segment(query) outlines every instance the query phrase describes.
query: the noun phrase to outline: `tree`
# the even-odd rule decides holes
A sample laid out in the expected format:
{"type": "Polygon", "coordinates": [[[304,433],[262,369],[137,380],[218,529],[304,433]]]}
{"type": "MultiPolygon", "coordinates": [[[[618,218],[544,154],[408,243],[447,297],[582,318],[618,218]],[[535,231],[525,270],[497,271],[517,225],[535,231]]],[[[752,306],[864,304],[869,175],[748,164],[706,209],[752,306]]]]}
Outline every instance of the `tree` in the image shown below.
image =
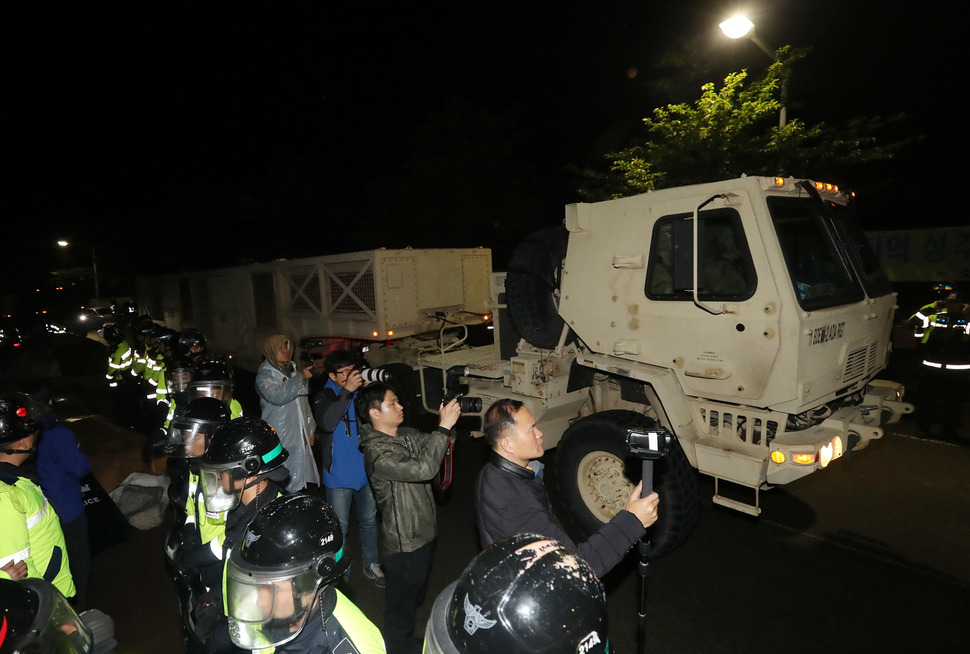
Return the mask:
{"type": "Polygon", "coordinates": [[[694,104],[681,103],[653,109],[652,116],[642,119],[647,134],[645,142],[605,155],[610,164],[607,171],[585,169],[580,171],[579,192],[585,200],[594,201],[631,195],[661,188],[737,177],[742,174],[761,175],[795,174],[806,177],[827,178],[849,166],[892,159],[900,149],[919,137],[898,137],[885,143],[875,135],[903,121],[905,116],[855,118],[842,127],[831,127],[823,123],[809,124],[794,118],[782,128],[777,127],[782,80],[790,74],[792,64],[805,56],[805,51],[785,46],[777,51],[775,60],[760,79],[751,80],[745,70],[729,73],[719,88],[713,83],[706,83],[694,104]]]}

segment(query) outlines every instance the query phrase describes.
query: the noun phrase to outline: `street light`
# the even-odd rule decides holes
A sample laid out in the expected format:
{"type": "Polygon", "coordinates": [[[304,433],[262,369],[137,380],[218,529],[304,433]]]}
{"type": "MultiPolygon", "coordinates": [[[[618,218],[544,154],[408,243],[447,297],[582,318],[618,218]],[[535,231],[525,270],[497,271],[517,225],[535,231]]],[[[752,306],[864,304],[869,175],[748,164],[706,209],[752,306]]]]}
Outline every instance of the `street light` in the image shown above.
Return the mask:
{"type": "MultiPolygon", "coordinates": [[[[747,37],[773,61],[777,61],[775,51],[764,43],[754,32],[754,24],[746,17],[742,15],[736,15],[718,24],[720,28],[728,38],[735,39],[747,37]]],[[[780,93],[781,97],[780,102],[779,129],[784,128],[787,123],[787,79],[782,75],[780,93]]]]}
{"type": "MultiPolygon", "coordinates": [[[[96,255],[94,246],[91,246],[91,253],[93,274],[95,298],[99,300],[100,296],[99,283],[97,267],[96,255]]],[[[71,245],[69,241],[61,239],[57,241],[57,245],[65,248],[71,245]]]]}

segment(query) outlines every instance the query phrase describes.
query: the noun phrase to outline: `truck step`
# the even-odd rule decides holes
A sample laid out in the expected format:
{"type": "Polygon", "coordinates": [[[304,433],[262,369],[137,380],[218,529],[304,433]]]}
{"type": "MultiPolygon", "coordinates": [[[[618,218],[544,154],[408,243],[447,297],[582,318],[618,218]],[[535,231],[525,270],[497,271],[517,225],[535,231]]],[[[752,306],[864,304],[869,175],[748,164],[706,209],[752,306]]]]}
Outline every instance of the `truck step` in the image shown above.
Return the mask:
{"type": "Polygon", "coordinates": [[[715,504],[757,517],[761,514],[760,501],[760,488],[753,488],[755,496],[755,501],[754,505],[722,496],[719,492],[719,485],[720,479],[714,476],[715,486],[715,491],[712,500],[715,504]]]}

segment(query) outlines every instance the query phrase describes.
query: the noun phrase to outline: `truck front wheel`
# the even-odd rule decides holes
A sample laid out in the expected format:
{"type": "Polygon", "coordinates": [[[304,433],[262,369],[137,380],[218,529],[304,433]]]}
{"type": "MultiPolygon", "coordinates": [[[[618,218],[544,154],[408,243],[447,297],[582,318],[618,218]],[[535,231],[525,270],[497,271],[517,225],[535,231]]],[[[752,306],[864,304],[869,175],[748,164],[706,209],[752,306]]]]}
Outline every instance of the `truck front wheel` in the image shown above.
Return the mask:
{"type": "MultiPolygon", "coordinates": [[[[612,410],[590,415],[573,424],[564,434],[557,447],[556,473],[560,499],[570,518],[587,536],[595,532],[626,506],[626,501],[642,474],[642,461],[629,454],[626,443],[627,428],[645,429],[657,426],[653,420],[632,411],[612,410]]],[[[696,524],[699,508],[695,474],[679,444],[675,442],[668,455],[654,462],[654,488],[660,496],[658,519],[650,531],[651,543],[650,560],[670,552],[687,539],[696,524]]]]}

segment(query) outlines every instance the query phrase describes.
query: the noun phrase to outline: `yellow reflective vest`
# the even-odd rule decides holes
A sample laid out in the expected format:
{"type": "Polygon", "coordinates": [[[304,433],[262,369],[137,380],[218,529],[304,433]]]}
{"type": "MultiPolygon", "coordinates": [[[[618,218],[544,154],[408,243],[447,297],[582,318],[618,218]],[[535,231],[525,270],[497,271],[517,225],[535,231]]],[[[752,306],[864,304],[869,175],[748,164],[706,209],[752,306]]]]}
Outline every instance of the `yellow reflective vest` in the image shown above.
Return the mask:
{"type": "MultiPolygon", "coordinates": [[[[47,501],[40,487],[25,477],[17,477],[13,484],[0,480],[0,566],[13,562],[25,561],[27,565],[27,577],[44,579],[51,583],[66,597],[73,597],[76,591],[70,569],[65,542],[59,519],[54,509],[47,501]]],[[[0,577],[9,578],[5,573],[0,572],[0,577]]]]}

